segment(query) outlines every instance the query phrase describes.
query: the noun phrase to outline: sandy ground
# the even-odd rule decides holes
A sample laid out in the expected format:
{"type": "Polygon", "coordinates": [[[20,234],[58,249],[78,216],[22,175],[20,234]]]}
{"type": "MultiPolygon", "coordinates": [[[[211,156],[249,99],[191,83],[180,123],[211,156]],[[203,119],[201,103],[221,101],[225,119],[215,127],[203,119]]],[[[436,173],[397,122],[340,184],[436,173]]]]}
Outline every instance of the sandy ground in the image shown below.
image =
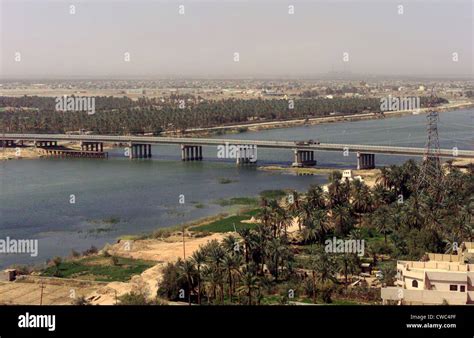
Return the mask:
{"type": "MultiPolygon", "coordinates": [[[[39,305],[41,300],[41,286],[43,285],[42,305],[71,305],[74,301],[73,294],[77,297],[84,296],[92,305],[115,305],[117,297],[132,291],[145,291],[152,299],[156,295],[162,275],[162,269],[167,263],[176,261],[179,257],[183,257],[183,251],[182,236],[175,235],[165,239],[152,239],[132,241],[122,241],[110,247],[109,253],[117,256],[155,261],[158,263],[140,275],[133,276],[129,282],[121,282],[101,283],[74,279],[52,278],[41,278],[37,276],[31,276],[12,282],[0,282],[0,305],[39,305]]],[[[185,237],[187,258],[201,246],[212,240],[222,240],[227,234],[214,234],[209,236],[199,238],[185,237]]]]}
{"type": "MultiPolygon", "coordinates": [[[[162,269],[167,263],[176,261],[179,257],[183,258],[183,249],[182,236],[177,235],[169,237],[164,240],[160,239],[151,239],[131,241],[123,240],[109,248],[108,252],[113,255],[130,258],[157,261],[155,266],[145,271],[139,276],[134,276],[128,283],[114,282],[110,283],[106,286],[95,290],[87,297],[93,304],[108,305],[115,304],[115,298],[135,290],[146,291],[151,298],[155,297],[162,275],[162,269]]],[[[212,240],[221,240],[227,235],[219,233],[200,238],[185,237],[187,258],[201,246],[212,240]]]]}
{"type": "Polygon", "coordinates": [[[20,147],[18,148],[0,148],[0,160],[24,159],[26,159],[39,158],[43,156],[40,150],[33,147],[20,147]]]}
{"type": "Polygon", "coordinates": [[[36,282],[0,282],[0,305],[40,305],[41,299],[41,290],[43,291],[42,302],[43,305],[69,305],[73,303],[74,297],[86,296],[100,287],[90,285],[78,286],[66,281],[59,283],[50,284],[45,278],[43,284],[36,282]]]}
{"type": "MultiPolygon", "coordinates": [[[[47,157],[40,148],[36,148],[33,146],[27,146],[23,147],[9,148],[4,148],[0,147],[0,160],[26,159],[34,159],[43,157],[47,157]]],[[[81,150],[80,144],[77,142],[58,142],[58,146],[62,146],[74,150],[81,150]]],[[[105,152],[106,151],[115,148],[109,144],[105,144],[103,148],[105,152]]]]}

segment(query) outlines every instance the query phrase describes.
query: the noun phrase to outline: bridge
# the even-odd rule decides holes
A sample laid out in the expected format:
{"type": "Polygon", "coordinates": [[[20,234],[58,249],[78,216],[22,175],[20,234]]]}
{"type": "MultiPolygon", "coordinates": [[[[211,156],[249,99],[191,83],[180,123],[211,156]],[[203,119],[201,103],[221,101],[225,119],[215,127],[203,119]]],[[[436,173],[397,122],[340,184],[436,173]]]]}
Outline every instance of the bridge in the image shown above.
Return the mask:
{"type": "MultiPolygon", "coordinates": [[[[26,142],[33,142],[35,146],[50,151],[56,151],[56,155],[66,154],[69,149],[58,149],[57,142],[61,141],[72,142],[79,142],[85,158],[90,153],[103,153],[103,143],[116,143],[127,144],[130,148],[129,158],[151,158],[151,145],[181,145],[182,160],[187,161],[202,160],[202,146],[213,146],[232,145],[238,147],[237,163],[254,163],[255,148],[290,149],[294,151],[294,166],[306,166],[315,164],[314,151],[322,151],[343,152],[344,154],[357,153],[358,169],[366,169],[375,167],[375,154],[401,155],[408,156],[424,156],[424,148],[377,145],[343,144],[325,143],[311,144],[292,141],[257,140],[202,138],[168,137],[93,135],[47,134],[0,134],[0,145],[8,147],[14,147],[22,145],[26,142]]],[[[474,150],[440,149],[439,156],[446,158],[474,158],[474,150]]]]}

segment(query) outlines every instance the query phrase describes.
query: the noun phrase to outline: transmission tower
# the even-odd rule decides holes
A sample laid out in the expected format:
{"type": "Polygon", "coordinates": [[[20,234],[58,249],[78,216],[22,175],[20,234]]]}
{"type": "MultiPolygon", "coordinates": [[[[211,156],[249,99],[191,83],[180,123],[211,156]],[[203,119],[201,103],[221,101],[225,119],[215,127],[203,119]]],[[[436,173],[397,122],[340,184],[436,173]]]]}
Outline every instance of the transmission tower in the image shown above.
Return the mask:
{"type": "Polygon", "coordinates": [[[426,115],[427,121],[427,138],[425,146],[423,161],[421,165],[418,181],[418,192],[426,191],[438,197],[440,196],[440,190],[442,186],[443,175],[440,158],[440,152],[438,132],[438,123],[439,117],[437,112],[431,111],[426,115]]]}

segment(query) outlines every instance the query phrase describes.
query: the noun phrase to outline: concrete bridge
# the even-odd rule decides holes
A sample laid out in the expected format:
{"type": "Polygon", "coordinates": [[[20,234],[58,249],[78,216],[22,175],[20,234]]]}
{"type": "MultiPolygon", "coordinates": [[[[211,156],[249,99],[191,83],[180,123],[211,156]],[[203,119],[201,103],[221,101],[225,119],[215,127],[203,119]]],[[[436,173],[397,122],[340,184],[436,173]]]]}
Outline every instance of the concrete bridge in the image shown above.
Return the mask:
{"type": "MultiPolygon", "coordinates": [[[[85,153],[93,151],[103,152],[103,143],[120,143],[129,145],[129,158],[151,158],[151,145],[181,145],[182,161],[195,161],[202,160],[202,146],[221,146],[226,144],[240,147],[238,152],[237,163],[252,163],[256,161],[248,161],[251,156],[247,148],[263,148],[286,149],[294,150],[294,166],[308,166],[315,165],[314,151],[324,151],[341,152],[345,154],[356,153],[358,161],[357,165],[359,169],[367,169],[375,167],[375,154],[401,155],[408,156],[424,156],[424,148],[370,145],[350,144],[337,144],[329,143],[311,144],[292,141],[250,140],[203,138],[128,136],[98,135],[41,134],[0,134],[0,146],[13,147],[32,141],[37,147],[48,148],[57,146],[58,141],[81,142],[81,148],[85,153]]],[[[447,158],[474,158],[474,150],[440,149],[440,156],[447,158]]]]}

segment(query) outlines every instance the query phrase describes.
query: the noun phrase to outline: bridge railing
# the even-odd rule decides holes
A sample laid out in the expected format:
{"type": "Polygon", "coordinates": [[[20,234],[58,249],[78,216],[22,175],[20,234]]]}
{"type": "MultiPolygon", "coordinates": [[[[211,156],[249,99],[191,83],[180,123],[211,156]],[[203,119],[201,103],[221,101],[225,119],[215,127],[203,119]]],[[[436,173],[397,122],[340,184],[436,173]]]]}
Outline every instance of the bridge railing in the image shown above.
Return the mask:
{"type": "MultiPolygon", "coordinates": [[[[110,142],[127,143],[134,142],[139,143],[162,144],[187,144],[210,145],[221,145],[225,143],[239,145],[255,145],[266,148],[282,148],[289,149],[296,148],[306,150],[343,151],[347,149],[350,152],[359,152],[410,155],[422,156],[425,148],[376,145],[344,144],[325,143],[300,145],[295,141],[250,140],[240,139],[193,138],[165,137],[133,136],[97,135],[80,135],[58,134],[22,134],[12,133],[10,134],[0,134],[0,139],[29,140],[33,141],[38,140],[69,141],[91,141],[110,142]]],[[[474,151],[470,150],[440,149],[440,156],[447,157],[463,157],[474,158],[474,151]]]]}

